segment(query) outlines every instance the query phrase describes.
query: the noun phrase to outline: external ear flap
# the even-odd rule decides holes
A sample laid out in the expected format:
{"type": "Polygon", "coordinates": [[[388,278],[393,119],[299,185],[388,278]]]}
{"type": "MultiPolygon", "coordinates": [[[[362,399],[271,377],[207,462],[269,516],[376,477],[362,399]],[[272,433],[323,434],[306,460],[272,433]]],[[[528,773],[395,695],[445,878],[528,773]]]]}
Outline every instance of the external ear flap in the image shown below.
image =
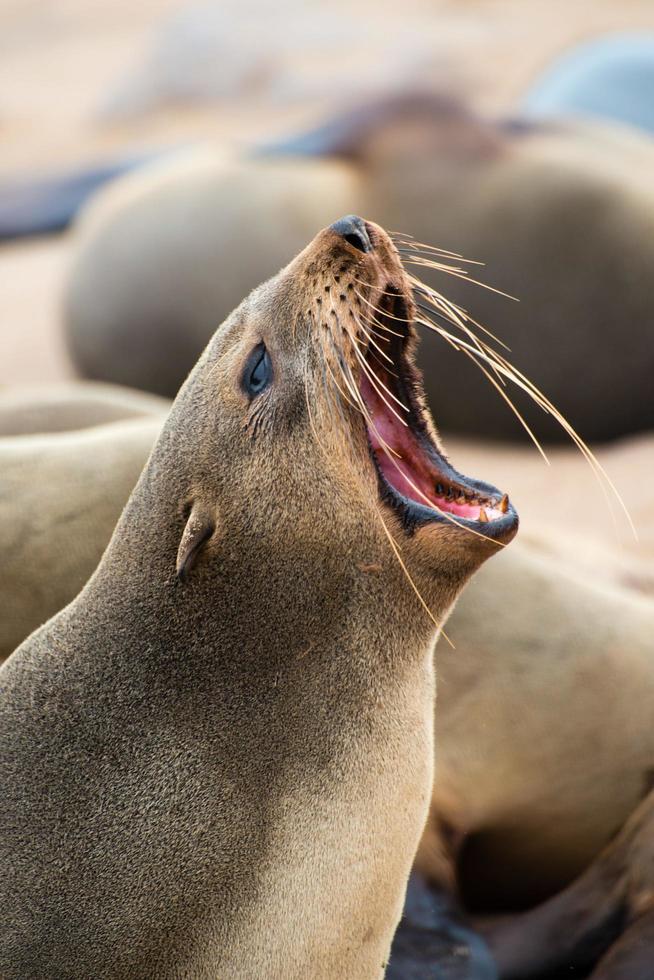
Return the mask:
{"type": "Polygon", "coordinates": [[[201,550],[215,532],[216,527],[215,520],[206,507],[199,502],[195,502],[189,515],[178,549],[176,565],[176,573],[181,582],[185,581],[201,550]]]}

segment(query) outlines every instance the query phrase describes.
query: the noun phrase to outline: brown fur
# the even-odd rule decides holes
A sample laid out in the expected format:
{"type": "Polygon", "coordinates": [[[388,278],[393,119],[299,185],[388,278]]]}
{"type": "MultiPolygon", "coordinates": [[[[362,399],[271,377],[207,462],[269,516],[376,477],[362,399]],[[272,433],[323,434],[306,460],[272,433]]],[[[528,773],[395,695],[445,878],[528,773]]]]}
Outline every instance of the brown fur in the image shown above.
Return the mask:
{"type": "MultiPolygon", "coordinates": [[[[428,803],[432,770],[432,649],[436,631],[395,559],[381,524],[377,481],[360,417],[340,403],[341,423],[323,384],[324,361],[310,307],[343,265],[367,280],[373,303],[389,283],[405,283],[392,247],[378,228],[376,250],[364,257],[328,228],[285,270],[246,300],[218,331],[182,390],[96,573],[76,600],[22,645],[3,667],[0,755],[4,820],[0,913],[0,973],[8,980],[38,975],[81,977],[381,977],[428,803]],[[251,409],[239,383],[244,361],[261,338],[271,352],[276,381],[251,409]],[[203,523],[209,530],[183,582],[176,576],[176,563],[185,565],[203,523]],[[361,572],[360,564],[381,564],[380,574],[361,572]]],[[[407,536],[390,510],[382,514],[434,616],[444,617],[468,576],[497,546],[440,522],[407,536]]]]}

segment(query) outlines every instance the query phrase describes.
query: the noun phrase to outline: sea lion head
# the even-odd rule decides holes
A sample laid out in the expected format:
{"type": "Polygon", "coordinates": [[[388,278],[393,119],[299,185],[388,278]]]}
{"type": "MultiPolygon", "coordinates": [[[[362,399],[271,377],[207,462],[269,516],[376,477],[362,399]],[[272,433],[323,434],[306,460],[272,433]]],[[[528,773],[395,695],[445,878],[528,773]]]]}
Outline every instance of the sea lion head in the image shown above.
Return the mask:
{"type": "Polygon", "coordinates": [[[260,602],[274,594],[276,622],[297,602],[297,588],[315,610],[366,591],[369,616],[390,603],[405,627],[419,620],[422,628],[433,631],[432,619],[439,623],[471,572],[515,535],[518,517],[506,497],[490,485],[462,476],[447,461],[423,398],[421,379],[414,362],[416,336],[411,286],[392,240],[379,226],[350,215],[327,227],[278,275],[254,291],[219,328],[177,400],[161,443],[174,451],[181,525],[176,571],[184,588],[215,587],[216,573],[224,586],[235,578],[233,555],[238,552],[238,576],[252,582],[261,576],[260,602]]]}

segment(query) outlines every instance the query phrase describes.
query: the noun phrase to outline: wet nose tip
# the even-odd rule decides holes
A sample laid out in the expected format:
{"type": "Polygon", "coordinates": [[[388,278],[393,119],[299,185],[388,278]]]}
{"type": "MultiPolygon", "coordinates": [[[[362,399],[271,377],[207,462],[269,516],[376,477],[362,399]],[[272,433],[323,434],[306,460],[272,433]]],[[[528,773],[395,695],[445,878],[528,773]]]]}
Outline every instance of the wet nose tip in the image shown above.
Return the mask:
{"type": "Polygon", "coordinates": [[[352,246],[365,253],[371,252],[373,248],[364,220],[356,215],[348,215],[339,219],[330,226],[332,230],[338,234],[348,242],[352,246]]]}

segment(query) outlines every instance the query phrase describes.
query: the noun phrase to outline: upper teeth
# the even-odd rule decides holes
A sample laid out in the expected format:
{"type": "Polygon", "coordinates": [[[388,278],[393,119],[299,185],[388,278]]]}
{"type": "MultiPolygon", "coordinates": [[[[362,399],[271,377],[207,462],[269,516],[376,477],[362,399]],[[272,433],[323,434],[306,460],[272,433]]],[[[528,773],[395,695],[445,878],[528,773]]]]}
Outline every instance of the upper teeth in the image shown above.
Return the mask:
{"type": "Polygon", "coordinates": [[[480,508],[478,520],[482,522],[488,522],[490,519],[485,508],[489,508],[493,510],[498,510],[503,514],[507,512],[509,503],[508,495],[504,494],[498,501],[496,497],[484,499],[474,496],[466,494],[464,490],[460,488],[455,489],[450,486],[446,488],[441,483],[437,483],[435,489],[438,496],[461,505],[468,504],[472,506],[477,506],[480,508]]]}

